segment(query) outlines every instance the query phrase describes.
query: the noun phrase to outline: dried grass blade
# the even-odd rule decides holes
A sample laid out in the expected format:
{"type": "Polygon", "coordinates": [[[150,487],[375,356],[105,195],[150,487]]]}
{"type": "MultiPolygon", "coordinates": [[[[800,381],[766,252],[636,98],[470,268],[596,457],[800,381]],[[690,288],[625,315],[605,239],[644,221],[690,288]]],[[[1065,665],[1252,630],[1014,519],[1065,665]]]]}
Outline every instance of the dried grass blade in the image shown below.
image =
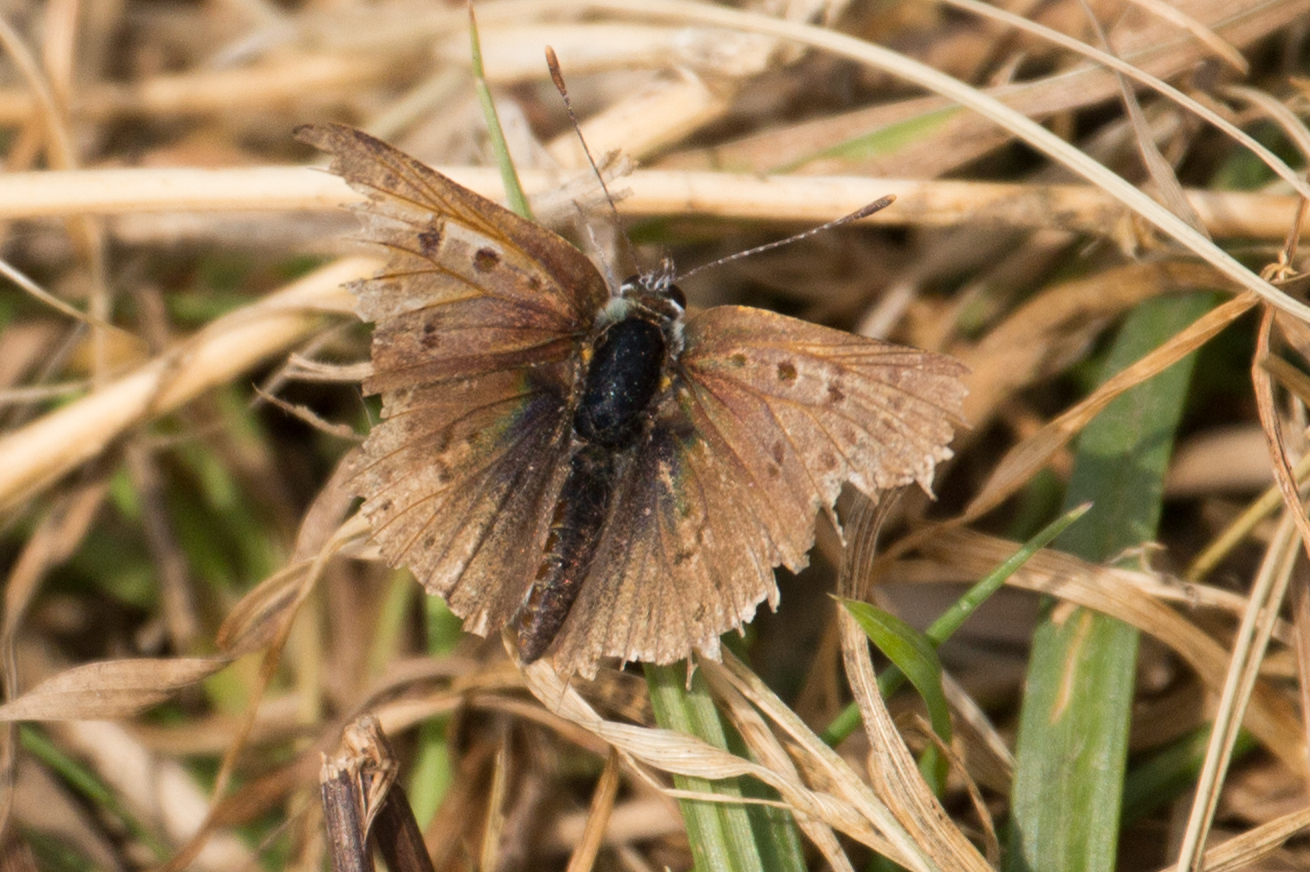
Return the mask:
{"type": "Polygon", "coordinates": [[[985,429],[1000,406],[1020,390],[1049,379],[1083,356],[1071,354],[1070,349],[1083,349],[1104,331],[1104,325],[1147,299],[1167,293],[1212,289],[1217,277],[1209,266],[1192,262],[1162,261],[1129,263],[1070,280],[1053,283],[1016,308],[972,347],[959,350],[958,355],[970,370],[969,391],[963,413],[975,433],[985,429]]]}
{"type": "Polygon", "coordinates": [[[1231,753],[1231,746],[1252,688],[1276,617],[1286,593],[1297,554],[1294,536],[1298,532],[1302,548],[1310,553],[1310,526],[1283,440],[1270,374],[1267,368],[1275,313],[1266,307],[1260,326],[1252,376],[1262,427],[1268,441],[1275,477],[1285,504],[1285,515],[1270,545],[1250,595],[1250,604],[1239,631],[1198,789],[1180,849],[1178,864],[1179,871],[1197,869],[1218,801],[1218,795],[1231,753]]]}
{"type": "MultiPolygon", "coordinates": [[[[1310,159],[1310,134],[1301,118],[1286,105],[1265,92],[1249,87],[1237,85],[1230,85],[1223,90],[1226,94],[1253,104],[1258,107],[1272,120],[1278,124],[1301,152],[1303,159],[1310,159]]],[[[1297,189],[1304,197],[1304,193],[1297,185],[1297,189]]]]}
{"type": "MultiPolygon", "coordinates": [[[[1115,617],[1153,636],[1178,654],[1213,692],[1220,692],[1229,660],[1228,651],[1195,624],[1119,575],[1119,569],[1096,566],[1064,552],[1045,550],[1008,578],[1008,585],[1039,592],[1115,617]]],[[[1298,716],[1285,699],[1272,688],[1261,683],[1255,689],[1246,724],[1265,747],[1292,770],[1304,773],[1306,740],[1298,716]]],[[[948,565],[962,567],[966,573],[975,573],[1008,553],[1015,545],[971,531],[957,529],[941,531],[934,541],[922,547],[925,552],[937,556],[948,565]]]]}
{"type": "Polygon", "coordinates": [[[1211,28],[1182,9],[1161,0],[1128,0],[1155,15],[1184,29],[1209,48],[1218,57],[1223,60],[1244,76],[1249,72],[1249,65],[1239,50],[1221,37],[1211,28]]]}
{"type": "Polygon", "coordinates": [[[1114,399],[1128,390],[1160,373],[1200,347],[1255,305],[1255,295],[1246,293],[1211,310],[1148,354],[1110,378],[1089,396],[1047,424],[1038,432],[1010,450],[997,466],[986,483],[964,512],[965,520],[978,518],[998,505],[1026,483],[1036,471],[1114,399]]]}
{"type": "MultiPolygon", "coordinates": [[[[743,173],[639,169],[623,177],[629,194],[621,203],[623,213],[638,215],[680,215],[692,212],[737,219],[816,222],[854,210],[885,194],[896,194],[899,206],[863,220],[873,224],[896,225],[954,226],[980,221],[1032,229],[1055,228],[1098,236],[1131,220],[1131,211],[1100,189],[1086,184],[1041,184],[948,179],[875,178],[852,175],[762,176],[743,173]]],[[[26,172],[0,176],[0,219],[25,219],[85,213],[123,215],[147,213],[336,210],[361,198],[336,177],[298,167],[258,167],[208,170],[165,168],[26,172]]],[[[1210,234],[1219,237],[1281,239],[1299,200],[1289,195],[1188,188],[1186,195],[1210,234]]],[[[437,169],[463,186],[494,199],[504,190],[496,171],[484,167],[448,166],[437,169]]],[[[543,172],[526,170],[519,174],[545,213],[562,208],[547,192],[558,190],[558,181],[543,172]]]]}
{"type": "MultiPolygon", "coordinates": [[[[711,803],[685,797],[679,801],[697,867],[730,870],[762,870],[785,864],[790,868],[803,868],[803,860],[793,848],[796,838],[793,831],[790,839],[778,836],[766,809],[744,802],[753,796],[745,779],[733,779],[712,783],[705,779],[675,775],[674,785],[688,795],[718,794],[722,798],[711,803]]],[[[645,674],[656,723],[664,728],[697,737],[713,746],[728,751],[745,753],[740,741],[722,721],[700,673],[688,675],[686,662],[662,666],[645,663],[645,674]]]]}
{"type": "Polygon", "coordinates": [[[578,842],[570,858],[566,872],[590,872],[593,868],[609,822],[620,782],[620,757],[616,751],[611,750],[594,792],[582,837],[578,842]]]}
{"type": "Polygon", "coordinates": [[[1234,743],[1256,681],[1272,627],[1293,574],[1293,565],[1298,556],[1296,524],[1285,515],[1267,550],[1250,595],[1250,604],[1234,642],[1228,673],[1219,703],[1186,829],[1180,847],[1177,869],[1181,872],[1200,868],[1204,846],[1211,827],[1230,760],[1234,743]]]}
{"type": "MultiPolygon", "coordinates": [[[[734,684],[731,673],[721,664],[708,660],[700,660],[697,665],[705,674],[711,689],[720,700],[727,714],[756,759],[764,765],[784,775],[812,784],[811,779],[804,779],[788,754],[761,716],[734,684]]],[[[796,823],[819,849],[831,867],[839,872],[855,872],[831,828],[822,822],[802,815],[796,817],[796,823]]],[[[820,784],[825,779],[820,775],[820,784]]]]}
{"type": "MultiPolygon", "coordinates": [[[[1210,237],[1200,216],[1188,199],[1173,169],[1165,159],[1157,146],[1149,123],[1134,92],[1123,74],[1116,71],[1115,76],[1129,121],[1132,126],[1141,156],[1159,197],[1165,206],[1203,236],[1210,237]]],[[[1101,40],[1109,48],[1107,39],[1095,15],[1084,2],[1084,8],[1101,40]]]]}
{"type": "Polygon", "coordinates": [[[668,18],[724,26],[801,42],[863,63],[950,98],[988,118],[1018,138],[1110,194],[1147,221],[1209,263],[1241,287],[1253,292],[1271,305],[1309,321],[1310,307],[1266,282],[1125,179],[1083,153],[1036,122],[993,97],[931,67],[874,44],[824,28],[777,20],[763,15],[680,0],[589,0],[584,6],[649,17],[668,18]]]}
{"type": "MultiPolygon", "coordinates": [[[[698,738],[667,730],[638,727],[605,720],[547,664],[539,661],[526,668],[523,674],[529,689],[546,708],[587,730],[616,748],[627,757],[661,771],[714,780],[746,775],[756,778],[774,788],[797,813],[814,816],[862,843],[869,844],[877,838],[874,828],[844,798],[809,789],[769,769],[712,746],[698,738]]],[[[914,843],[901,841],[905,849],[897,848],[886,856],[917,871],[934,868],[917,860],[914,843]]],[[[706,801],[722,801],[723,797],[701,793],[696,798],[706,801]]]]}
{"type": "Polygon", "coordinates": [[[24,694],[0,707],[0,722],[40,720],[107,720],[132,717],[169,698],[179,690],[194,685],[228,665],[231,659],[224,657],[207,658],[135,659],[95,662],[71,668],[51,677],[24,694]]]}
{"type": "MultiPolygon", "coordinates": [[[[1310,806],[1281,816],[1258,826],[1207,850],[1202,857],[1199,868],[1207,872],[1237,872],[1244,869],[1257,868],[1260,861],[1268,857],[1290,838],[1310,827],[1310,806]]],[[[1158,872],[1177,872],[1177,866],[1169,865],[1158,872]]]]}
{"type": "MultiPolygon", "coordinates": [[[[902,677],[908,679],[927,708],[932,732],[946,745],[952,740],[952,726],[949,707],[942,685],[942,667],[933,641],[894,615],[867,603],[843,598],[840,603],[856,621],[869,639],[892,663],[902,677]]],[[[940,793],[946,782],[948,761],[932,747],[920,759],[920,769],[930,781],[934,793],[940,793]]]]}
{"type": "MultiPolygon", "coordinates": [[[[1079,53],[1121,75],[1146,85],[1214,126],[1257,156],[1274,172],[1303,194],[1307,186],[1305,178],[1269,149],[1221,114],[1160,78],[1111,53],[1099,50],[1073,37],[1005,10],[974,0],[943,0],[949,5],[1039,36],[1052,43],[1079,53]]],[[[1170,10],[1197,27],[1186,27],[1200,38],[1201,31],[1214,38],[1201,40],[1227,60],[1244,65],[1246,61],[1239,52],[1198,21],[1163,3],[1153,4],[1153,11],[1170,10]]],[[[1152,0],[1132,0],[1132,2],[1152,2],[1152,0]]]]}
{"type": "Polygon", "coordinates": [[[135,345],[140,343],[139,337],[89,313],[84,312],[70,305],[45,289],[4,259],[0,259],[0,273],[30,295],[59,312],[79,322],[111,332],[117,336],[135,345]]]}
{"type": "Polygon", "coordinates": [[[249,694],[250,698],[235,736],[224,755],[215,779],[214,796],[222,796],[253,728],[261,700],[275,676],[281,655],[291,631],[296,615],[325,572],[328,562],[346,545],[360,536],[364,521],[358,516],[344,523],[326,543],[286,592],[289,596],[278,600],[278,607],[268,613],[269,642],[261,662],[258,674],[249,694]]]}
{"type": "Polygon", "coordinates": [[[505,808],[509,773],[508,738],[503,738],[493,761],[491,787],[487,801],[486,822],[482,838],[478,869],[494,870],[499,868],[501,841],[506,821],[505,808]]]}
{"type": "MultiPolygon", "coordinates": [[[[49,570],[68,559],[82,542],[103,503],[108,487],[106,479],[98,477],[56,497],[53,506],[39,522],[17,557],[6,580],[3,615],[0,625],[0,679],[7,700],[19,692],[19,677],[15,654],[17,636],[29,608],[49,570]]],[[[5,740],[0,745],[0,831],[9,823],[13,801],[17,759],[17,735],[12,725],[5,728],[5,740]]]]}
{"type": "MultiPolygon", "coordinates": [[[[953,823],[925,782],[895,726],[879,692],[866,637],[854,618],[843,610],[839,614],[844,666],[853,693],[860,709],[871,748],[869,773],[875,792],[884,797],[898,821],[933,865],[943,869],[984,871],[991,868],[953,823]]],[[[865,500],[859,500],[846,531],[848,543],[838,582],[839,596],[865,600],[875,553],[876,534],[880,509],[865,500]]]]}
{"type": "MultiPolygon", "coordinates": [[[[805,724],[756,674],[730,652],[724,652],[722,677],[730,681],[733,688],[777,724],[803,752],[806,772],[811,780],[828,785],[837,790],[842,800],[855,812],[867,819],[869,826],[887,834],[887,839],[908,838],[887,806],[843,759],[805,724]]],[[[891,857],[895,848],[880,836],[877,842],[866,844],[885,856],[891,857]]],[[[721,676],[717,668],[704,663],[708,675],[721,676]]]]}
{"type": "MultiPolygon", "coordinates": [[[[1203,580],[1234,547],[1248,536],[1252,530],[1282,504],[1282,492],[1276,483],[1254,501],[1198,554],[1182,575],[1187,581],[1197,583],[1203,580]]],[[[1292,471],[1299,488],[1310,475],[1310,454],[1299,459],[1292,471]]]]}
{"type": "Polygon", "coordinates": [[[96,456],[127,429],[168,412],[309,336],[322,325],[320,312],[331,311],[344,314],[353,310],[353,300],[340,284],[376,270],[377,261],[353,257],[320,269],[260,302],[223,317],[166,354],[81,399],[56,410],[0,439],[0,510],[7,509],[49,486],[63,474],[96,456]]]}
{"type": "Polygon", "coordinates": [[[1298,528],[1304,548],[1310,553],[1310,518],[1307,518],[1304,504],[1298,490],[1297,479],[1285,445],[1274,398],[1271,375],[1266,365],[1271,359],[1270,342],[1276,313],[1266,308],[1260,326],[1255,357],[1252,368],[1252,378],[1262,427],[1268,443],[1275,477],[1287,511],[1298,528]]]}

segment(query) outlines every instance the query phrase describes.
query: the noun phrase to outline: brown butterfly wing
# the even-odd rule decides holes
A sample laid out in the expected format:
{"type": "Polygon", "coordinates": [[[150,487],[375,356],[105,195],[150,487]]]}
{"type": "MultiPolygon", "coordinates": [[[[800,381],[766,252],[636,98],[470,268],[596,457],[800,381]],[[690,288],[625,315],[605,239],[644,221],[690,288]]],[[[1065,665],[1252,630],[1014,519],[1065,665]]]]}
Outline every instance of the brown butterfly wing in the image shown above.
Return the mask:
{"type": "Polygon", "coordinates": [[[366,466],[355,482],[382,553],[392,565],[407,565],[432,593],[442,595],[470,630],[484,635],[510,618],[535,573],[565,471],[570,427],[569,409],[582,342],[610,293],[592,263],[563,239],[458,185],[382,141],[341,125],[312,125],[296,131],[299,138],[333,154],[332,169],[369,198],[362,207],[366,238],[387,248],[388,261],[378,276],[354,284],[360,316],[376,323],[372,346],[373,373],[365,382],[365,391],[383,394],[383,420],[365,441],[366,466]]]}
{"type": "Polygon", "coordinates": [[[942,356],[867,339],[756,309],[721,306],[689,319],[673,387],[664,398],[655,427],[627,470],[591,573],[558,643],[557,665],[586,673],[596,658],[609,655],[658,662],[677,660],[694,648],[717,656],[719,635],[749,619],[762,599],[777,600],[773,569],[780,563],[795,571],[806,564],[817,509],[832,506],[845,480],[875,499],[880,491],[917,481],[927,489],[934,465],[945,458],[964,394],[961,364],[942,356]]]}

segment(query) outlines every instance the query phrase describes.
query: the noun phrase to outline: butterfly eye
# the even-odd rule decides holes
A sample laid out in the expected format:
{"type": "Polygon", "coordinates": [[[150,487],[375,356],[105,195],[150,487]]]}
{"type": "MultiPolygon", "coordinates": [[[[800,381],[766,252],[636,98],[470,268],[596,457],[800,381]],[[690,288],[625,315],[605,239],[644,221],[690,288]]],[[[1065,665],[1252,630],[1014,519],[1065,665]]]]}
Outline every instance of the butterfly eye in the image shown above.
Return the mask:
{"type": "Polygon", "coordinates": [[[686,307],[686,298],[684,293],[679,286],[672,284],[668,284],[664,290],[665,295],[681,309],[685,311],[686,307]]]}

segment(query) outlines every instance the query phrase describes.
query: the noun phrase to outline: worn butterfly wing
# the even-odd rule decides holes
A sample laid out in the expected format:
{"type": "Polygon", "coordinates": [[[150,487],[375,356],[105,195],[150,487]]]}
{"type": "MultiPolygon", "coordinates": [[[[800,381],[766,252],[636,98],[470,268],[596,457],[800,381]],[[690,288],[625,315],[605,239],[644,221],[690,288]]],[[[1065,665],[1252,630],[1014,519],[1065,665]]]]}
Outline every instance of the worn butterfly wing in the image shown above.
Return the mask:
{"type": "Polygon", "coordinates": [[[393,147],[352,128],[331,124],[300,127],[298,138],[334,155],[331,169],[369,198],[362,207],[366,239],[384,246],[389,254],[385,268],[373,278],[354,283],[360,317],[376,323],[372,343],[373,374],[364,383],[366,392],[383,394],[382,420],[364,443],[365,465],[355,484],[381,552],[391,565],[407,565],[431,593],[442,595],[470,631],[485,635],[510,619],[535,575],[567,464],[570,429],[569,405],[583,344],[594,317],[611,295],[598,272],[583,254],[556,235],[463,188],[393,147]]]}
{"type": "Polygon", "coordinates": [[[762,599],[776,605],[775,565],[797,570],[806,565],[817,510],[831,508],[845,480],[876,500],[879,492],[916,481],[927,490],[934,465],[945,458],[964,395],[962,364],[943,356],[863,338],[761,310],[719,306],[686,321],[685,346],[651,432],[626,469],[590,575],[556,643],[556,667],[590,675],[598,658],[611,655],[627,660],[671,662],[696,649],[717,657],[720,634],[750,619],[762,599]]]}

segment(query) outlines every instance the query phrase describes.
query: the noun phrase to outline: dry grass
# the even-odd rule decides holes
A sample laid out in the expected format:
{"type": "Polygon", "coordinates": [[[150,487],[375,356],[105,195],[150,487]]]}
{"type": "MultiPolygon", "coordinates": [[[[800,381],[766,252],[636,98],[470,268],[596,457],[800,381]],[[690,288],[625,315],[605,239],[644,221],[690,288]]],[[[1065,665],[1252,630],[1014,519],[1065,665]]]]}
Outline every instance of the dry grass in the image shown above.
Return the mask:
{"type": "MultiPolygon", "coordinates": [[[[1084,868],[1310,868],[1306,751],[1310,622],[1303,497],[1309,335],[1302,254],[1310,60],[1305,0],[895,4],[806,0],[727,7],[670,0],[506,0],[478,5],[485,61],[511,150],[542,215],[596,198],[541,53],[556,48],[594,153],[621,150],[639,165],[612,185],[649,262],[669,250],[684,269],[837,216],[890,192],[899,200],[867,222],[699,275],[686,286],[693,305],[742,302],[952,353],[971,367],[968,421],[929,501],[908,493],[893,506],[874,555],[866,509],[849,506],[846,542],[822,526],[811,570],[784,582],[779,614],[758,619],[739,654],[698,670],[733,739],[729,749],[655,725],[649,688],[632,669],[569,685],[540,663],[520,673],[494,640],[461,637],[440,605],[372,555],[348,486],[352,448],[372,414],[356,387],[368,340],[341,285],[377,263],[351,243],[350,191],[289,135],[297,124],[331,119],[354,122],[492,197],[499,191],[470,77],[466,11],[427,3],[34,3],[16,3],[0,20],[5,295],[0,296],[0,549],[8,576],[0,635],[4,860],[58,868],[321,868],[325,852],[316,773],[350,719],[371,710],[390,736],[437,868],[678,869],[692,861],[677,800],[690,784],[747,776],[736,801],[792,810],[811,867],[865,868],[876,851],[912,869],[1014,867],[1034,797],[1017,793],[1042,755],[1030,732],[1016,743],[1026,677],[1031,707],[1042,679],[1025,658],[1034,637],[1075,627],[1094,609],[1145,634],[1124,685],[1105,688],[1129,718],[1126,823],[1101,832],[1112,848],[1084,868]],[[911,757],[933,744],[912,693],[882,699],[864,635],[825,593],[864,594],[921,627],[1054,516],[1089,454],[1079,437],[1177,362],[1195,361],[1173,400],[1184,409],[1155,527],[1127,541],[1113,523],[1141,507],[1099,503],[1083,521],[1119,546],[1097,555],[1067,544],[1038,553],[941,653],[955,727],[945,788],[934,798],[911,757]],[[1097,375],[1124,316],[1203,290],[1222,295],[1111,374],[1097,375]],[[818,736],[853,701],[864,725],[833,749],[818,736]],[[1059,604],[1043,617],[1033,591],[1059,604]]],[[[1067,709],[1098,727],[1071,677],[1067,709]]]]}

